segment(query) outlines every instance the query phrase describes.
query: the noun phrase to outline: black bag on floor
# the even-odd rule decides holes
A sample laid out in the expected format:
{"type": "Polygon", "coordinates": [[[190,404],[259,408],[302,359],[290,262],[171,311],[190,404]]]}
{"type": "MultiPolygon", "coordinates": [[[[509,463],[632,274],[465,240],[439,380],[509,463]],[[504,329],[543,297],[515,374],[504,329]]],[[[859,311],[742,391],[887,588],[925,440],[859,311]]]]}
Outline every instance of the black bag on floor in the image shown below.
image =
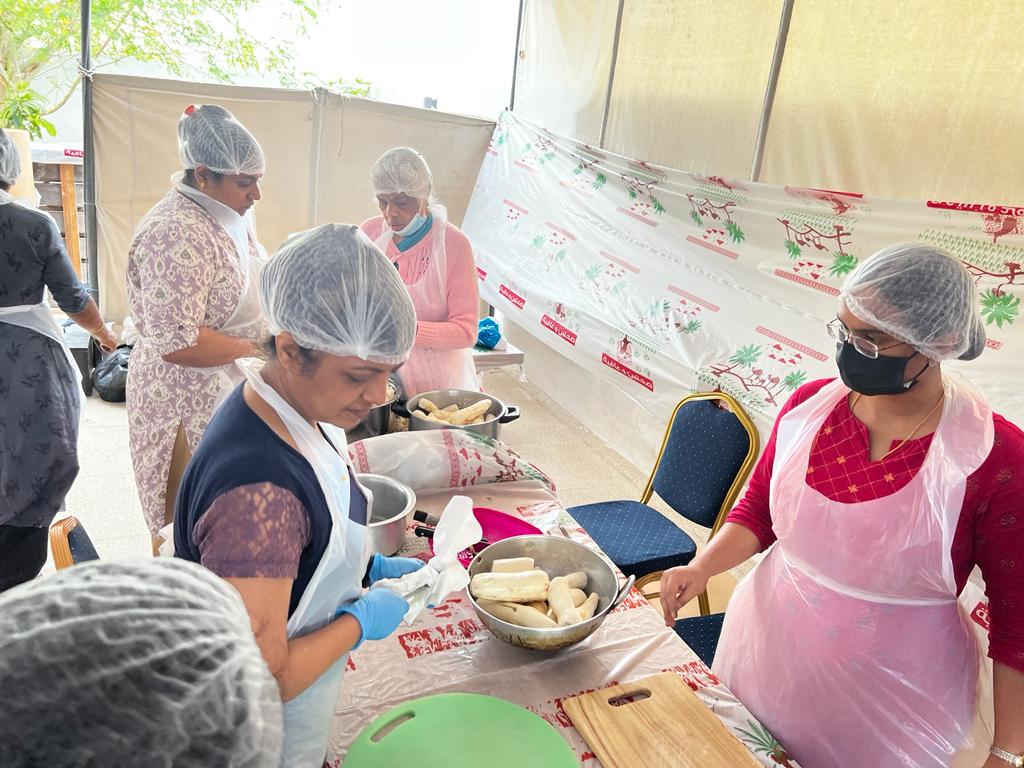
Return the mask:
{"type": "Polygon", "coordinates": [[[132,348],[130,346],[122,345],[101,360],[92,372],[93,386],[103,400],[110,402],[124,402],[126,398],[126,387],[128,372],[128,363],[132,348]]]}

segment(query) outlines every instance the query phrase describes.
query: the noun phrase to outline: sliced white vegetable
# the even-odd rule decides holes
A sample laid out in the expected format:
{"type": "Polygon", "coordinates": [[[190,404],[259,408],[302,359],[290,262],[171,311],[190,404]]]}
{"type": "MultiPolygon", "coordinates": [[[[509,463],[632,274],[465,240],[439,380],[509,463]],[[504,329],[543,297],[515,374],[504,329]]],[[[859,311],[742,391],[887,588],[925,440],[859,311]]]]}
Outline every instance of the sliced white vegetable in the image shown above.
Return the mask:
{"type": "Polygon", "coordinates": [[[564,577],[568,583],[569,588],[585,589],[588,580],[585,572],[575,572],[569,574],[564,577]]]}
{"type": "Polygon", "coordinates": [[[558,628],[556,622],[549,618],[543,613],[528,605],[514,603],[480,600],[479,604],[482,609],[501,620],[524,627],[537,628],[558,628]]]}
{"type": "Polygon", "coordinates": [[[597,593],[591,593],[584,603],[579,608],[579,612],[582,620],[585,621],[593,617],[599,601],[599,597],[597,593]]]}
{"type": "Polygon", "coordinates": [[[570,595],[573,601],[574,606],[578,608],[586,601],[587,597],[586,593],[582,589],[570,588],[570,595]]]}
{"type": "Polygon", "coordinates": [[[571,626],[581,622],[579,611],[573,603],[569,585],[566,577],[558,577],[551,579],[548,591],[548,601],[554,613],[559,626],[571,626]]]}
{"type": "Polygon", "coordinates": [[[487,600],[526,603],[547,599],[549,580],[547,573],[540,570],[530,570],[507,573],[478,573],[471,579],[470,590],[474,598],[487,600]]]}
{"type": "Polygon", "coordinates": [[[534,570],[534,559],[527,557],[499,559],[493,561],[490,572],[497,573],[503,573],[530,570],[534,570]]]}

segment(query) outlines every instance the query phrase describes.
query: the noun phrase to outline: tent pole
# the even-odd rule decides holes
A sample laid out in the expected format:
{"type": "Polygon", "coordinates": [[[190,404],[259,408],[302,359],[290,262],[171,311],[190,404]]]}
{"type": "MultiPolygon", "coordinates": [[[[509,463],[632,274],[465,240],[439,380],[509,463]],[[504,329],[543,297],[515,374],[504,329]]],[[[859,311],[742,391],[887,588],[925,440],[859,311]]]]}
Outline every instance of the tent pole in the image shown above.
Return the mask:
{"type": "Polygon", "coordinates": [[[614,79],[616,68],[622,20],[625,0],[619,0],[611,55],[611,59],[600,133],[598,146],[604,149],[614,79]]]}
{"type": "Polygon", "coordinates": [[[764,99],[756,141],[750,177],[752,181],[759,181],[763,160],[766,138],[788,37],[793,8],[795,0],[783,0],[783,4],[772,62],[764,99]]]}
{"type": "Polygon", "coordinates": [[[518,65],[522,40],[522,33],[524,20],[525,8],[527,0],[519,0],[519,6],[513,66],[512,78],[508,111],[513,111],[515,99],[518,65]]]}
{"type": "Polygon", "coordinates": [[[81,47],[80,70],[83,106],[83,144],[84,154],[83,205],[84,209],[87,251],[87,276],[90,292],[94,300],[99,304],[97,221],[95,198],[95,170],[93,104],[93,89],[91,65],[91,0],[80,0],[81,18],[81,47]]]}

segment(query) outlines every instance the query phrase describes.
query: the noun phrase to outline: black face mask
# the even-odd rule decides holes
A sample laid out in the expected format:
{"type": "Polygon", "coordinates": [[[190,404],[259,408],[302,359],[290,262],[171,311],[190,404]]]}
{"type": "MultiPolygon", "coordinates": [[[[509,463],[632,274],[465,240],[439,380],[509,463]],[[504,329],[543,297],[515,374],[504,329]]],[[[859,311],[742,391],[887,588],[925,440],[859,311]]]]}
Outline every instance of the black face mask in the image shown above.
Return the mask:
{"type": "Polygon", "coordinates": [[[902,394],[910,390],[928,367],[927,361],[920,372],[909,381],[904,381],[907,363],[918,355],[916,354],[906,357],[886,357],[868,358],[858,352],[850,342],[837,344],[836,360],[842,382],[852,390],[866,396],[889,395],[902,394]]]}

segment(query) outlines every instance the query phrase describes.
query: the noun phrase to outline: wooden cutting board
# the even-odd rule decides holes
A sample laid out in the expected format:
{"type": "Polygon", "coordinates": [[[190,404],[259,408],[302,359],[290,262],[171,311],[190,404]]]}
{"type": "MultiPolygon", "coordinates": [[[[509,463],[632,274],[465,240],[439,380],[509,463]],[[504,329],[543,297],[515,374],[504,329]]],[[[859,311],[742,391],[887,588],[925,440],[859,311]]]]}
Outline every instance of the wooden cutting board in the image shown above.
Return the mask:
{"type": "Polygon", "coordinates": [[[680,768],[757,768],[759,763],[716,716],[702,703],[683,680],[673,672],[665,672],[629,683],[573,697],[563,702],[563,706],[576,728],[606,768],[653,768],[657,766],[680,768]],[[611,704],[625,697],[634,697],[631,702],[611,704]],[[650,694],[644,698],[636,697],[641,691],[650,694]]]}

